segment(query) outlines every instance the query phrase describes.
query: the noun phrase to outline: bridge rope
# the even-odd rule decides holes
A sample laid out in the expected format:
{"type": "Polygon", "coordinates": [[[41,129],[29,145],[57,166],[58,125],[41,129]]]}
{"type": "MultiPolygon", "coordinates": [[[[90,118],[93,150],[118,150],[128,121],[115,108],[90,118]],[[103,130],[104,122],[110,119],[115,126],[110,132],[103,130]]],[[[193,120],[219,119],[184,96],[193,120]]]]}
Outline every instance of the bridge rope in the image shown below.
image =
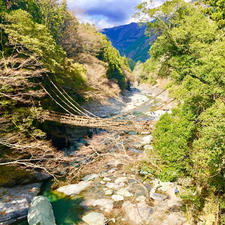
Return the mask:
{"type": "Polygon", "coordinates": [[[48,96],[61,108],[66,112],[70,114],[72,114],[72,113],[59,103],[46,89],[41,83],[41,86],[48,96]]]}
{"type": "Polygon", "coordinates": [[[64,101],[64,105],[65,103],[69,108],[73,107],[71,108],[76,112],[77,112],[82,115],[89,117],[91,117],[88,115],[94,116],[92,117],[97,117],[97,116],[85,109],[80,106],[62,87],[59,88],[50,78],[46,73],[46,76],[47,78],[54,87],[64,98],[71,106],[68,105],[63,99],[58,96],[63,103],[64,101]],[[78,106],[81,108],[80,110],[78,107],[78,106]],[[74,102],[71,102],[72,101],[74,102]]]}

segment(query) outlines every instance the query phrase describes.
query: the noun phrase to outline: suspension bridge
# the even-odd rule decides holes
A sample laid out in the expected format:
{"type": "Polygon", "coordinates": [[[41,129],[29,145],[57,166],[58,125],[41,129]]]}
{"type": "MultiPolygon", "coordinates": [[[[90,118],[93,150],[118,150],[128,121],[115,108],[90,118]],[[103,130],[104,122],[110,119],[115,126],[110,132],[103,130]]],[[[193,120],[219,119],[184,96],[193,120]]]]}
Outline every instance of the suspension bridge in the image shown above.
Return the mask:
{"type": "Polygon", "coordinates": [[[42,117],[43,120],[51,121],[69,125],[82,127],[99,128],[105,129],[107,130],[128,131],[138,131],[136,132],[151,131],[153,128],[152,123],[147,121],[140,121],[122,120],[107,118],[109,119],[103,118],[98,118],[82,116],[68,114],[64,114],[52,112],[50,112],[42,117]]]}
{"type": "MultiPolygon", "coordinates": [[[[63,88],[59,88],[47,75],[47,79],[48,79],[51,85],[51,93],[44,87],[42,87],[52,100],[62,109],[67,113],[50,112],[44,113],[41,117],[42,120],[47,121],[51,121],[60,123],[74,126],[96,128],[100,128],[108,130],[127,131],[145,132],[145,131],[149,132],[153,130],[154,125],[154,121],[138,121],[126,119],[119,119],[123,114],[110,118],[101,118],[81,107],[63,88]]],[[[163,90],[152,99],[153,102],[158,96],[162,94],[166,90],[163,90]]]]}

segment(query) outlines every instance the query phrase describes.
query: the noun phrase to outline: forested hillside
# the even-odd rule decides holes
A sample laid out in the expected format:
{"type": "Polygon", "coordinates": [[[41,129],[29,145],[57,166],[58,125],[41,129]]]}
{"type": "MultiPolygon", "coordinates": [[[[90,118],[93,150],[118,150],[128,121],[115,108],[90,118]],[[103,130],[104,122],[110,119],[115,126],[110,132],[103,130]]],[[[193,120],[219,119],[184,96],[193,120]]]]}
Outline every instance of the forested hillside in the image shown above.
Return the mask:
{"type": "Polygon", "coordinates": [[[102,31],[109,39],[112,43],[113,46],[120,51],[120,54],[125,56],[135,61],[135,62],[139,61],[144,62],[150,57],[149,54],[149,50],[152,43],[156,38],[153,32],[150,37],[146,34],[146,25],[140,25],[137,23],[131,23],[131,24],[110,28],[105,29],[102,31]]]}
{"type": "Polygon", "coordinates": [[[9,174],[10,168],[1,165],[14,165],[23,167],[44,169],[53,174],[62,174],[64,170],[59,166],[64,161],[68,163],[72,160],[64,157],[62,153],[56,151],[51,145],[51,140],[47,141],[43,122],[41,118],[43,114],[52,110],[67,113],[79,113],[79,104],[93,99],[97,100],[111,96],[118,96],[121,91],[127,88],[130,72],[126,58],[121,57],[118,51],[114,49],[104,35],[97,32],[94,26],[80,24],[74,15],[67,8],[66,0],[60,3],[56,0],[0,0],[0,7],[0,51],[0,150],[0,164],[0,184],[6,184],[13,179],[19,179],[19,175],[9,174]],[[65,94],[66,92],[75,103],[78,111],[71,111],[71,106],[65,94]],[[51,159],[58,158],[58,160],[51,159]]]}
{"type": "Polygon", "coordinates": [[[224,174],[225,140],[225,60],[224,15],[224,1],[207,1],[191,3],[174,0],[165,2],[162,6],[152,9],[147,2],[140,4],[138,8],[141,14],[154,18],[156,22],[148,24],[151,29],[155,29],[160,34],[150,51],[151,59],[146,62],[142,68],[142,75],[141,79],[154,81],[159,78],[167,78],[171,80],[170,89],[171,94],[175,99],[177,103],[177,107],[173,110],[171,114],[165,114],[156,125],[153,142],[156,160],[151,155],[149,159],[149,171],[157,175],[161,180],[170,181],[177,181],[183,184],[184,189],[181,193],[185,204],[185,210],[190,217],[193,224],[224,224],[225,218],[224,212],[225,186],[224,174]]]}

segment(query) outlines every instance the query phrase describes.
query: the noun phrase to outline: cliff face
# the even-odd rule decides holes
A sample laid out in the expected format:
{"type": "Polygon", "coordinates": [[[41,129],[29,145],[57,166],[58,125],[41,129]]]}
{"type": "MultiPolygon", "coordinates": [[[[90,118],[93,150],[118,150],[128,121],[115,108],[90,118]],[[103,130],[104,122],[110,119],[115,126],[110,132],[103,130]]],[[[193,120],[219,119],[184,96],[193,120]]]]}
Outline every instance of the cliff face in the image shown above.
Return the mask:
{"type": "Polygon", "coordinates": [[[118,27],[108,28],[103,30],[102,33],[105,34],[112,43],[113,46],[119,50],[121,55],[131,58],[135,61],[139,61],[139,60],[143,62],[147,60],[150,57],[148,52],[150,48],[150,42],[155,40],[157,36],[153,35],[152,34],[149,38],[145,35],[146,25],[141,26],[137,23],[131,23],[131,24],[119,26],[118,27]]]}

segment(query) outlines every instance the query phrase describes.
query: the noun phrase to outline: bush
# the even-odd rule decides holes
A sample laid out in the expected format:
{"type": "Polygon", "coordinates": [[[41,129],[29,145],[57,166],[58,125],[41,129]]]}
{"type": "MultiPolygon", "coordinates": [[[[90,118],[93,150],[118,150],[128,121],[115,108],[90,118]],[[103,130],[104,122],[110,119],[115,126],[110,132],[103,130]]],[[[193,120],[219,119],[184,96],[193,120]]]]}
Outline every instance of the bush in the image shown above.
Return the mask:
{"type": "Polygon", "coordinates": [[[175,110],[173,110],[172,114],[166,114],[162,116],[156,126],[156,128],[153,134],[154,139],[153,140],[153,144],[154,148],[158,155],[162,164],[162,168],[161,172],[159,176],[164,180],[172,181],[188,172],[189,165],[190,161],[189,154],[189,145],[194,133],[194,129],[195,127],[193,121],[191,121],[193,115],[184,113],[180,107],[175,110]]]}

